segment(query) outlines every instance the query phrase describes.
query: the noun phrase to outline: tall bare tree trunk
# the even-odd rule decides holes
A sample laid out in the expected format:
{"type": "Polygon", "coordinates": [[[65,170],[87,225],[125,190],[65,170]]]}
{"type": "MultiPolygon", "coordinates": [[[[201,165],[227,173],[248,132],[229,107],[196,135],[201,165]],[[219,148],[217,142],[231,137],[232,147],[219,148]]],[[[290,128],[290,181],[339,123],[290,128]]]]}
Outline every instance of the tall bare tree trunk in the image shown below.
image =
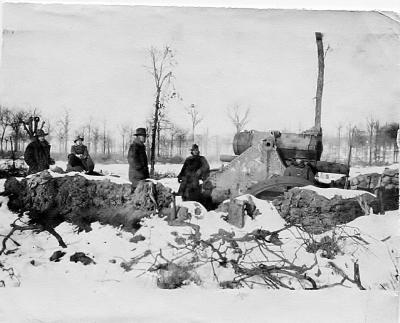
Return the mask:
{"type": "Polygon", "coordinates": [[[351,129],[350,128],[349,133],[348,144],[349,146],[347,162],[347,166],[350,168],[352,156],[352,149],[353,143],[352,145],[353,137],[352,139],[353,135],[353,132],[352,134],[353,130],[351,129]]]}
{"type": "Polygon", "coordinates": [[[151,144],[150,165],[150,176],[154,176],[155,157],[156,137],[158,121],[159,116],[160,104],[160,100],[161,88],[157,86],[157,92],[155,104],[154,118],[153,122],[152,133],[151,144]]]}
{"type": "Polygon", "coordinates": [[[173,153],[174,141],[174,135],[172,132],[171,136],[170,147],[170,156],[173,157],[173,153]]]}
{"type": "Polygon", "coordinates": [[[386,139],[384,139],[383,144],[383,150],[382,155],[383,163],[387,162],[386,161],[386,154],[387,150],[386,139]]]}
{"type": "Polygon", "coordinates": [[[161,127],[160,123],[160,120],[158,120],[157,135],[157,157],[160,157],[160,130],[161,132],[160,125],[161,127]]]}
{"type": "Polygon", "coordinates": [[[124,158],[125,152],[125,136],[123,133],[122,138],[122,155],[124,158]]]}
{"type": "Polygon", "coordinates": [[[341,128],[343,127],[339,126],[338,129],[338,157],[339,161],[341,157],[341,128]]]}
{"type": "Polygon", "coordinates": [[[65,112],[64,127],[64,153],[67,154],[68,154],[68,150],[69,132],[69,116],[68,112],[65,112]]]}
{"type": "Polygon", "coordinates": [[[370,129],[369,138],[369,150],[368,165],[371,166],[372,162],[372,145],[373,135],[373,131],[374,130],[370,129]]]}
{"type": "Polygon", "coordinates": [[[91,149],[91,124],[89,121],[88,128],[88,141],[87,139],[88,151],[92,150],[91,149]]]}
{"type": "Polygon", "coordinates": [[[323,88],[324,78],[324,55],[323,44],[322,40],[323,36],[321,32],[316,32],[315,34],[317,46],[318,58],[318,70],[317,89],[316,96],[315,119],[315,128],[319,131],[321,131],[321,108],[323,88]]]}

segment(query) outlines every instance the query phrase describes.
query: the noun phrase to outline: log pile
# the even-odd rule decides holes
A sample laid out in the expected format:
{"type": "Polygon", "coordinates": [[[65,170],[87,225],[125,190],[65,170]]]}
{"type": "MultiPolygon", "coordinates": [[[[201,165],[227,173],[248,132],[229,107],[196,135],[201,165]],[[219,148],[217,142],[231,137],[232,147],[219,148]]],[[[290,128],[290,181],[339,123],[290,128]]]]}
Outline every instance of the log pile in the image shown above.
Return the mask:
{"type": "Polygon", "coordinates": [[[374,173],[362,174],[350,179],[350,189],[364,190],[376,194],[378,189],[382,190],[382,194],[383,204],[384,210],[397,210],[399,207],[399,170],[386,168],[382,174],[374,173]]]}
{"type": "Polygon", "coordinates": [[[282,217],[290,224],[300,226],[306,231],[312,233],[319,234],[332,229],[337,225],[347,223],[360,216],[368,214],[370,207],[374,208],[376,203],[376,198],[372,195],[368,193],[363,194],[355,198],[343,198],[337,195],[330,199],[321,195],[314,191],[300,188],[293,188],[272,202],[282,217]]]}
{"type": "Polygon", "coordinates": [[[78,225],[80,229],[90,230],[90,223],[96,221],[122,227],[127,231],[135,230],[141,218],[156,212],[163,213],[168,210],[173,198],[171,190],[159,183],[147,182],[141,182],[133,193],[130,183],[116,183],[107,178],[93,180],[79,174],[71,176],[59,176],[53,177],[49,171],[44,171],[19,181],[15,178],[9,178],[5,183],[4,195],[9,196],[9,209],[15,212],[21,212],[29,211],[29,217],[35,222],[44,222],[53,227],[64,221],[68,221],[78,225]]]}

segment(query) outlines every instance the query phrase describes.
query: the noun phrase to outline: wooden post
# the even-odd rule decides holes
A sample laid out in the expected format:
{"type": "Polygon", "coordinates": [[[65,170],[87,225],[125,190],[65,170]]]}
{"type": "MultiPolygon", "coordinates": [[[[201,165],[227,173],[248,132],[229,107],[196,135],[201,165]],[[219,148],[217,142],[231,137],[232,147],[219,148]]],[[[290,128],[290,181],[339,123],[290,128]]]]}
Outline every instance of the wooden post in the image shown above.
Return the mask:
{"type": "Polygon", "coordinates": [[[324,55],[323,44],[322,40],[323,36],[321,32],[316,32],[315,34],[316,38],[318,57],[318,70],[317,89],[316,96],[315,119],[315,126],[316,130],[321,131],[321,108],[323,88],[324,78],[324,55]]]}

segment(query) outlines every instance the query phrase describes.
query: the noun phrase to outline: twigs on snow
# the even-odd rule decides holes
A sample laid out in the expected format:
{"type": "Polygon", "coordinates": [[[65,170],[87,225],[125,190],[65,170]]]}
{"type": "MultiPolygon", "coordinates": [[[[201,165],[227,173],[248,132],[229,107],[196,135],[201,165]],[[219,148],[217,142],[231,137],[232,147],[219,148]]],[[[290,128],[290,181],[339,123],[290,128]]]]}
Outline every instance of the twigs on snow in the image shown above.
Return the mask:
{"type": "MultiPolygon", "coordinates": [[[[285,249],[281,247],[282,243],[280,233],[292,227],[288,226],[276,231],[258,229],[238,237],[234,233],[221,229],[206,239],[202,237],[199,226],[190,223],[179,221],[173,221],[169,223],[176,226],[186,226],[192,228],[192,232],[175,237],[177,245],[169,243],[170,247],[177,251],[178,255],[170,259],[166,258],[161,251],[154,256],[154,262],[148,271],[160,273],[164,273],[177,266],[184,269],[184,262],[190,266],[195,264],[210,265],[215,281],[223,288],[236,288],[246,286],[251,288],[255,285],[261,285],[273,289],[295,289],[300,287],[304,289],[321,289],[336,286],[350,287],[346,282],[356,285],[360,289],[365,289],[361,282],[360,269],[357,263],[354,264],[354,277],[352,278],[332,261],[328,261],[328,266],[332,268],[339,277],[338,281],[327,285],[319,283],[317,279],[321,274],[318,264],[317,250],[323,250],[321,254],[324,258],[324,249],[338,247],[337,242],[343,239],[351,239],[358,244],[369,244],[357,234],[348,234],[344,228],[338,232],[334,232],[325,239],[299,231],[289,230],[291,235],[300,243],[291,251],[289,256],[285,249]],[[298,255],[299,249],[308,250],[311,243],[317,247],[308,252],[314,253],[314,263],[301,264],[298,255]],[[219,276],[221,267],[233,270],[233,277],[229,280],[222,280],[219,276]],[[315,277],[310,271],[318,267],[315,277]],[[184,261],[176,264],[177,260],[184,261]]],[[[332,253],[332,257],[328,257],[325,251],[325,257],[332,260],[339,249],[332,253]]]]}
{"type": "MultiPolygon", "coordinates": [[[[0,262],[0,269],[5,272],[7,272],[8,276],[12,279],[16,279],[17,281],[18,287],[20,284],[20,282],[18,278],[15,274],[14,269],[10,267],[10,268],[3,267],[5,266],[0,262]]],[[[4,281],[5,280],[0,280],[0,287],[5,287],[6,285],[4,281]]]]}
{"type": "Polygon", "coordinates": [[[61,236],[53,229],[55,228],[48,227],[44,227],[41,225],[35,224],[22,226],[15,223],[21,219],[16,219],[12,224],[10,224],[11,228],[10,232],[6,235],[2,241],[2,248],[0,251],[0,255],[2,255],[7,249],[7,240],[11,240],[15,245],[20,246],[20,244],[10,237],[17,231],[27,231],[29,230],[41,232],[42,231],[46,231],[55,237],[61,247],[65,248],[67,247],[61,236]]]}
{"type": "Polygon", "coordinates": [[[359,266],[357,262],[354,262],[354,278],[352,279],[340,268],[334,263],[330,261],[329,264],[333,269],[336,273],[343,277],[341,284],[343,284],[346,280],[356,285],[361,290],[365,290],[361,283],[360,276],[359,266]]]}
{"type": "MultiPolygon", "coordinates": [[[[267,230],[257,229],[240,237],[236,237],[234,232],[229,232],[221,229],[207,239],[202,239],[199,226],[189,223],[177,221],[171,224],[178,226],[188,226],[193,229],[193,233],[188,235],[187,239],[180,240],[179,246],[169,245],[177,250],[182,252],[186,250],[185,254],[204,263],[210,263],[215,280],[223,287],[228,288],[234,288],[245,285],[250,287],[254,284],[261,284],[274,289],[284,288],[289,289],[296,289],[291,285],[291,280],[296,280],[303,286],[308,289],[318,289],[317,284],[313,278],[308,276],[306,272],[316,266],[316,261],[312,264],[308,266],[300,266],[296,265],[285,256],[280,248],[282,244],[278,234],[291,226],[288,226],[272,232],[267,230]],[[235,276],[231,281],[221,281],[218,276],[217,271],[217,266],[225,268],[232,268],[235,276]],[[252,259],[254,254],[261,254],[264,259],[257,261],[252,259]]],[[[149,269],[149,271],[154,271],[166,269],[173,261],[165,258],[160,250],[154,260],[154,264],[149,269]]]]}

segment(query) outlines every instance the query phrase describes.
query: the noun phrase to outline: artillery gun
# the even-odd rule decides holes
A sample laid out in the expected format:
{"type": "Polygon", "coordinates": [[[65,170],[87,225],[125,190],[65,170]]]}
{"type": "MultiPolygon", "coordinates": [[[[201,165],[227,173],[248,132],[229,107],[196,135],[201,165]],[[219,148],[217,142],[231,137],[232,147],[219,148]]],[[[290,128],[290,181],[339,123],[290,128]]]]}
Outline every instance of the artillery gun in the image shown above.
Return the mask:
{"type": "Polygon", "coordinates": [[[320,160],[323,151],[322,138],[322,132],[312,129],[299,134],[293,133],[282,133],[278,131],[263,132],[259,131],[246,131],[236,134],[233,141],[233,148],[235,155],[231,156],[225,155],[220,156],[221,161],[229,163],[220,169],[212,172],[204,185],[206,190],[211,196],[214,203],[219,203],[225,199],[248,193],[260,198],[269,199],[276,197],[288,189],[298,186],[314,185],[322,187],[327,187],[326,183],[321,183],[314,179],[308,180],[302,177],[290,176],[284,176],[284,172],[290,161],[294,159],[301,160],[310,166],[315,174],[319,172],[349,175],[349,169],[347,165],[320,160]]]}
{"type": "Polygon", "coordinates": [[[324,72],[324,53],[321,32],[315,32],[318,56],[318,74],[314,125],[311,129],[298,134],[294,133],[282,133],[278,131],[246,131],[236,134],[233,141],[234,156],[221,156],[221,161],[229,163],[218,170],[211,172],[210,176],[203,186],[204,193],[216,204],[221,202],[225,199],[248,193],[260,198],[267,199],[273,198],[290,188],[298,186],[314,185],[327,188],[327,184],[321,183],[314,178],[309,179],[293,176],[284,176],[284,172],[291,159],[300,159],[309,165],[313,170],[314,175],[318,172],[342,174],[348,177],[349,173],[349,165],[330,162],[320,160],[323,150],[321,120],[321,108],[324,72]]]}

